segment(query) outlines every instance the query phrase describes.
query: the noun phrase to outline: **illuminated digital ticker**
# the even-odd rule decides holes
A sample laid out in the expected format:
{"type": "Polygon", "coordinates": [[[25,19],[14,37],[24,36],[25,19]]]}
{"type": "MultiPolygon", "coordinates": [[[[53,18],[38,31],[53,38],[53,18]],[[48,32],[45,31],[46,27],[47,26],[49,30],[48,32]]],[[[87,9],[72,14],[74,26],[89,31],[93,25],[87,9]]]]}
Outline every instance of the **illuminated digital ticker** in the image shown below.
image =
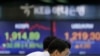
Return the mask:
{"type": "Polygon", "coordinates": [[[27,32],[22,32],[24,33],[18,32],[13,32],[10,34],[9,32],[6,32],[5,35],[7,41],[13,41],[10,43],[3,44],[3,47],[10,48],[42,48],[42,43],[36,43],[32,41],[36,41],[40,40],[40,32],[31,32],[30,31],[29,36],[27,32]],[[11,38],[10,36],[11,35],[11,38]]]}
{"type": "Polygon", "coordinates": [[[81,44],[83,43],[75,45],[76,50],[77,49],[82,48],[88,49],[91,48],[91,43],[88,42],[93,41],[100,41],[100,32],[72,32],[71,36],[69,33],[70,32],[65,32],[65,36],[66,40],[70,40],[70,42],[72,42],[76,41],[81,40],[82,43],[82,41],[86,44],[81,44]]]}
{"type": "Polygon", "coordinates": [[[29,17],[31,13],[35,15],[46,15],[44,16],[49,15],[50,15],[63,16],[61,15],[68,16],[78,16],[76,15],[81,16],[85,16],[86,10],[86,6],[82,5],[78,6],[64,6],[62,5],[50,7],[51,6],[42,6],[30,5],[27,3],[24,5],[20,6],[20,9],[24,11],[24,15],[25,13],[27,17],[29,17]],[[30,9],[34,10],[33,11],[32,13],[30,9]]]}
{"type": "Polygon", "coordinates": [[[95,21],[97,22],[93,21],[92,22],[90,21],[76,21],[78,22],[68,21],[67,22],[65,21],[60,22],[62,21],[59,22],[57,21],[52,24],[56,27],[53,28],[54,35],[58,36],[60,38],[68,41],[71,42],[72,47],[71,48],[71,53],[74,54],[100,54],[100,30],[99,27],[100,29],[99,22],[95,21]]]}
{"type": "Polygon", "coordinates": [[[71,37],[69,33],[70,32],[66,32],[65,35],[66,39],[69,39],[70,41],[81,40],[85,40],[83,41],[87,40],[100,41],[100,32],[72,32],[71,37]],[[70,37],[72,38],[69,38],[70,37]]]}
{"type": "Polygon", "coordinates": [[[40,38],[40,32],[29,32],[29,36],[27,32],[22,32],[24,33],[14,31],[14,33],[13,31],[10,35],[9,32],[7,32],[5,33],[6,39],[7,40],[23,40],[21,39],[26,40],[39,40],[40,38]],[[9,38],[10,36],[11,34],[11,38],[9,38]]]}
{"type": "MultiPolygon", "coordinates": [[[[35,24],[33,25],[29,28],[29,31],[22,30],[18,31],[14,31],[10,32],[9,31],[4,33],[5,38],[6,42],[2,43],[2,47],[4,48],[8,48],[9,50],[9,48],[14,49],[12,48],[25,49],[36,49],[34,48],[42,49],[43,47],[43,46],[42,42],[37,42],[40,41],[41,37],[41,32],[37,30],[38,31],[34,30],[36,31],[33,30],[37,28],[38,29],[47,30],[51,30],[49,28],[44,26],[40,24],[35,24]]],[[[22,24],[21,23],[21,25],[22,25],[22,24]]]]}

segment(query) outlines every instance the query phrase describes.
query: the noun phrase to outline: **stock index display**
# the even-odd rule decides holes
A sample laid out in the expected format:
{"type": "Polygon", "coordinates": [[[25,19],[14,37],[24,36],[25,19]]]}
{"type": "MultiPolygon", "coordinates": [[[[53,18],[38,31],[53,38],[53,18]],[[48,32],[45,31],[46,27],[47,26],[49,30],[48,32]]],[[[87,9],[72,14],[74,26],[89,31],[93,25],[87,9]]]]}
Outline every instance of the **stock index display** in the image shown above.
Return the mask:
{"type": "Polygon", "coordinates": [[[50,23],[48,21],[44,22],[46,21],[22,21],[18,22],[6,21],[0,21],[0,54],[26,54],[30,53],[34,51],[40,51],[38,50],[42,51],[43,49],[43,42],[44,38],[50,35],[50,31],[51,31],[50,27],[50,23]]]}

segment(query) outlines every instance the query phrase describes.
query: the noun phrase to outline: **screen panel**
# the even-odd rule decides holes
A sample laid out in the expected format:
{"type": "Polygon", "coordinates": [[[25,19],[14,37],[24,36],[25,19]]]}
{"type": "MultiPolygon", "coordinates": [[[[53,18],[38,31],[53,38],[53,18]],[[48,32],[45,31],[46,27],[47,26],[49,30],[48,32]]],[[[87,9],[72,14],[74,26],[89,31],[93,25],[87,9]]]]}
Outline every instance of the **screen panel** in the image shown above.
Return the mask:
{"type": "Polygon", "coordinates": [[[53,6],[47,5],[38,5],[26,3],[22,4],[15,4],[3,6],[1,6],[2,10],[1,15],[2,16],[1,19],[26,19],[31,20],[29,19],[38,20],[44,20],[42,19],[47,20],[75,20],[73,19],[88,20],[99,19],[100,17],[97,15],[100,13],[99,10],[100,12],[99,8],[100,6],[98,5],[99,6],[93,5],[51,5],[53,6]]]}
{"type": "Polygon", "coordinates": [[[51,31],[50,25],[50,21],[0,21],[0,54],[26,54],[30,53],[34,51],[42,51],[43,49],[43,43],[42,43],[45,37],[51,35],[50,31],[51,31]]]}
{"type": "Polygon", "coordinates": [[[100,22],[98,21],[54,21],[53,24],[54,27],[53,28],[54,35],[57,36],[62,39],[70,41],[72,46],[71,49],[71,54],[82,54],[80,55],[86,54],[84,55],[91,54],[100,54],[100,22]]]}

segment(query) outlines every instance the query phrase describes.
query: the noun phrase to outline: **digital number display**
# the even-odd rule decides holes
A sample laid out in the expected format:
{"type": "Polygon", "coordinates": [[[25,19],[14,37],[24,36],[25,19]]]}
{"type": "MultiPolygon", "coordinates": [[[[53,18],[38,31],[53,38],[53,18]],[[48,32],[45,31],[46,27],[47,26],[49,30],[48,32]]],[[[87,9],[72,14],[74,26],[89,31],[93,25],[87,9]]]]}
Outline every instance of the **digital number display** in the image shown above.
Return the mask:
{"type": "Polygon", "coordinates": [[[29,40],[39,40],[40,38],[40,33],[38,32],[29,32],[29,36],[27,32],[22,32],[24,33],[18,32],[12,32],[10,35],[9,32],[6,32],[5,34],[6,40],[10,39],[11,40],[22,40],[20,39],[29,40]],[[11,38],[9,38],[10,36],[11,34],[11,38]]]}
{"type": "Polygon", "coordinates": [[[90,32],[89,34],[88,32],[72,32],[71,36],[69,36],[69,33],[68,32],[65,32],[65,38],[71,41],[75,41],[75,40],[93,40],[93,41],[100,41],[100,32],[90,32]],[[70,37],[70,38],[69,38],[70,37]]]}
{"type": "Polygon", "coordinates": [[[33,22],[35,21],[30,21],[26,22],[25,20],[25,22],[21,21],[20,22],[14,21],[16,22],[8,21],[2,21],[4,22],[0,21],[0,54],[26,54],[30,53],[34,51],[40,50],[41,52],[43,49],[43,42],[44,38],[50,35],[51,35],[50,32],[51,31],[50,28],[50,22],[46,21],[47,22],[43,21],[37,21],[33,22]]]}
{"type": "Polygon", "coordinates": [[[57,21],[52,23],[54,24],[52,25],[56,26],[54,27],[53,28],[54,35],[55,35],[62,39],[70,41],[72,46],[71,49],[71,54],[100,54],[100,22],[98,21],[57,21]]]}

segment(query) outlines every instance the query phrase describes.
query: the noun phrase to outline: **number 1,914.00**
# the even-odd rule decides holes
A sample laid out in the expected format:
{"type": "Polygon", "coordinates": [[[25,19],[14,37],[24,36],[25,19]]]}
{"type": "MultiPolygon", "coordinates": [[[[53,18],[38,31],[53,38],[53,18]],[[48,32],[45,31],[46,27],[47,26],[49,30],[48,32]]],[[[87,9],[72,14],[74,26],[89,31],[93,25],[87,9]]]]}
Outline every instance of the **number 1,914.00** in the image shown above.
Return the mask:
{"type": "Polygon", "coordinates": [[[6,41],[7,40],[23,40],[21,39],[26,40],[39,40],[40,38],[40,32],[28,32],[30,33],[25,32],[21,33],[22,32],[15,32],[15,31],[11,33],[7,32],[5,32],[6,41]]]}

